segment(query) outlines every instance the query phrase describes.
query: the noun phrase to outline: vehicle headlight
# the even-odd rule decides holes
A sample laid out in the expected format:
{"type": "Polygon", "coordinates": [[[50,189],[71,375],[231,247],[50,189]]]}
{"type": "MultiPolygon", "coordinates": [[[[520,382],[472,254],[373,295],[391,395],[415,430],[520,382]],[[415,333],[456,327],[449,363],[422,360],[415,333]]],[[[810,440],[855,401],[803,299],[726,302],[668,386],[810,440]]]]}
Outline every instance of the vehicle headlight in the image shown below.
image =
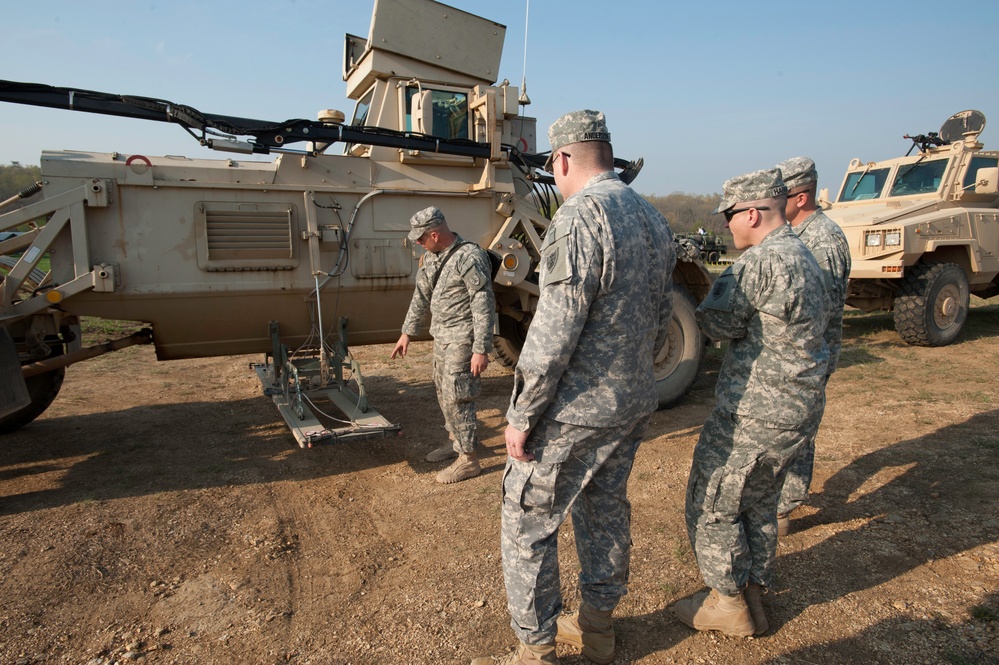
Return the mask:
{"type": "Polygon", "coordinates": [[[881,245],[881,234],[878,232],[869,232],[866,237],[866,247],[877,247],[881,245]]]}
{"type": "Polygon", "coordinates": [[[901,232],[896,230],[897,231],[892,231],[886,232],[884,242],[885,246],[896,246],[900,245],[901,237],[901,232]]]}

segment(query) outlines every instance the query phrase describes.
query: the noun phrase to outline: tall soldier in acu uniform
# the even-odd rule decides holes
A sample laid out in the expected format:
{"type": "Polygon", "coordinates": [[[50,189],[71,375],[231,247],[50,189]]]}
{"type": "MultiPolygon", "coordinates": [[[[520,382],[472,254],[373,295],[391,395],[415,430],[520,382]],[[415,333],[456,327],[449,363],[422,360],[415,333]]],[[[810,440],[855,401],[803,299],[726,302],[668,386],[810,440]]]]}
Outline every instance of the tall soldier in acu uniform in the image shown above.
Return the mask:
{"type": "MultiPolygon", "coordinates": [[[[816,260],[823,274],[825,288],[830,298],[830,315],[824,336],[829,348],[829,360],[826,373],[826,383],[836,367],[842,343],[843,314],[851,266],[851,257],[848,242],[841,228],[824,214],[816,205],[817,172],[813,160],[806,157],[794,157],[778,165],[788,190],[788,199],[785,211],[786,219],[816,260]]],[[[778,536],[788,535],[790,528],[790,514],[806,500],[812,478],[815,452],[814,437],[804,444],[790,466],[784,481],[778,508],[778,536]]]]}
{"type": "Polygon", "coordinates": [[[428,454],[427,461],[441,461],[457,456],[456,461],[438,474],[435,479],[441,483],[454,483],[477,476],[481,471],[477,455],[476,415],[475,400],[480,390],[480,375],[488,366],[488,354],[492,351],[495,304],[491,283],[491,266],[485,251],[474,243],[465,241],[449,229],[443,214],[438,208],[432,206],[418,212],[411,218],[409,238],[426,249],[417,275],[415,291],[398,341],[390,357],[407,354],[411,335],[419,334],[422,321],[429,311],[432,318],[430,332],[433,337],[433,373],[438,399],[452,443],[446,444],[428,454]]]}
{"type": "Polygon", "coordinates": [[[730,635],[745,636],[764,633],[769,628],[760,597],[770,582],[777,543],[776,511],[779,492],[787,466],[815,430],[822,415],[828,350],[823,338],[829,309],[820,269],[811,254],[784,219],[787,190],[778,169],[752,172],[725,182],[718,212],[723,213],[737,248],[746,250],[715,282],[710,294],[697,309],[697,320],[706,334],[716,340],[731,340],[716,383],[716,405],[705,424],[695,449],[686,495],[686,524],[699,569],[710,591],[676,602],[673,611],[682,622],[698,630],[717,630],[730,635]]]}
{"type": "Polygon", "coordinates": [[[676,260],[671,231],[662,216],[614,173],[610,136],[602,113],[587,110],[565,114],[548,129],[552,152],[548,166],[565,200],[547,230],[541,252],[540,299],[516,368],[505,439],[509,456],[502,483],[502,561],[512,627],[522,644],[504,658],[476,658],[472,664],[538,665],[554,663],[555,640],[577,647],[593,663],[611,663],[614,653],[613,611],[628,588],[630,547],[630,506],[625,489],[645,424],[657,405],[652,359],[667,341],[667,327],[672,315],[672,272],[676,260]],[[581,570],[579,581],[582,601],[579,612],[559,618],[562,607],[558,561],[558,529],[571,512],[581,570]]]}

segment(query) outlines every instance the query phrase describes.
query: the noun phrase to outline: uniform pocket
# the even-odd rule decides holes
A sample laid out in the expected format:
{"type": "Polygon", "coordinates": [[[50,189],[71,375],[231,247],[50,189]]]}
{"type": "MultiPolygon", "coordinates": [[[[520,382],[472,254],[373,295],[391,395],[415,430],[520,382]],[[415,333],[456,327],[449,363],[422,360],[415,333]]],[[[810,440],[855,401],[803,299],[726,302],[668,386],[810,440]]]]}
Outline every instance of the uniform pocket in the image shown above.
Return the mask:
{"type": "Polygon", "coordinates": [[[745,420],[736,414],[713,413],[706,425],[694,454],[697,479],[690,485],[694,492],[693,498],[706,512],[718,515],[733,516],[739,513],[743,491],[749,475],[759,462],[759,451],[733,445],[745,420]]]}
{"type": "Polygon", "coordinates": [[[480,377],[473,376],[470,371],[461,371],[448,377],[452,387],[452,393],[456,402],[466,402],[475,400],[480,393],[480,377]]]}
{"type": "Polygon", "coordinates": [[[551,420],[543,418],[528,439],[527,450],[536,456],[534,460],[525,462],[510,459],[503,483],[504,494],[507,500],[515,501],[523,512],[538,515],[551,515],[555,504],[556,486],[563,463],[568,459],[572,451],[572,445],[561,434],[561,424],[551,420]]]}
{"type": "Polygon", "coordinates": [[[450,400],[459,403],[471,401],[478,397],[480,390],[480,378],[472,375],[470,363],[472,354],[470,345],[460,344],[450,344],[444,352],[445,373],[444,379],[446,392],[450,400]]]}

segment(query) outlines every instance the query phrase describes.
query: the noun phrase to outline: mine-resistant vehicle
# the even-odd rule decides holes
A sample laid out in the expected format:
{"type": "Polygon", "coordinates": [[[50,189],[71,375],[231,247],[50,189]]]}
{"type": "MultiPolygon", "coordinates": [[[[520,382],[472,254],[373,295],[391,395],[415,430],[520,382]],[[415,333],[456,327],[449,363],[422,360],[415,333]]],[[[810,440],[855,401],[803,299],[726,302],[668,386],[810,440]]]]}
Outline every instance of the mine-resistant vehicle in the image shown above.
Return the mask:
{"type": "Polygon", "coordinates": [[[971,110],[952,115],[938,132],[905,137],[913,142],[907,156],[878,162],[851,161],[834,202],[829,202],[825,191],[819,197],[827,215],[842,227],[850,246],[852,265],[846,304],[864,311],[894,311],[895,328],[904,340],[914,345],[941,346],[954,342],[967,318],[970,293],[985,299],[999,294],[999,151],[985,151],[978,138],[986,123],[982,112],[971,110]]]}
{"type": "MultiPolygon", "coordinates": [[[[346,35],[343,76],[355,108],[349,121],[339,111],[322,111],[319,120],[266,121],[210,114],[164,100],[8,81],[0,81],[0,100],[176,123],[207,147],[237,153],[279,154],[271,163],[238,159],[209,160],[135,154],[46,151],[41,155],[41,201],[0,215],[0,230],[27,230],[0,243],[0,363],[3,367],[0,431],[12,431],[40,415],[57,395],[67,364],[133,343],[152,342],[159,360],[253,353],[266,354],[256,372],[301,444],[398,428],[368,405],[359,368],[350,355],[347,344],[395,342],[411,297],[421,249],[407,240],[409,216],[430,204],[442,208],[453,229],[494,253],[498,265],[493,283],[498,307],[497,354],[506,364],[515,362],[537,303],[539,249],[557,201],[553,180],[539,169],[545,159],[536,152],[536,120],[520,113],[527,97],[507,81],[497,82],[505,26],[429,0],[376,0],[368,38],[346,35]],[[149,330],[96,347],[80,348],[80,316],[145,322],[149,330]],[[346,416],[338,422],[318,415],[317,399],[331,399],[346,416]]],[[[668,348],[654,361],[661,405],[676,402],[694,380],[705,342],[692,316],[697,298],[704,298],[712,280],[702,264],[683,253],[674,274],[677,295],[668,348]]],[[[624,181],[634,179],[642,163],[615,160],[624,181]]]]}

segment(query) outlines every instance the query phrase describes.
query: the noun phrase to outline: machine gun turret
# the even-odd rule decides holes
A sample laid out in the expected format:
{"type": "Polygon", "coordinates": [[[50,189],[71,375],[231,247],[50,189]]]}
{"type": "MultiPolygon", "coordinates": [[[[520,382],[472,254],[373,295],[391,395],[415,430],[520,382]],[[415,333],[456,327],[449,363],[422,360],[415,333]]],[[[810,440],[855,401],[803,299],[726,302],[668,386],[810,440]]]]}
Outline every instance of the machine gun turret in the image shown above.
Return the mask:
{"type": "Polygon", "coordinates": [[[914,148],[918,147],[921,152],[924,152],[931,147],[946,145],[949,143],[940,137],[939,133],[935,132],[930,132],[927,134],[920,134],[913,136],[906,134],[902,138],[912,140],[913,144],[905,155],[908,156],[914,148]]]}

